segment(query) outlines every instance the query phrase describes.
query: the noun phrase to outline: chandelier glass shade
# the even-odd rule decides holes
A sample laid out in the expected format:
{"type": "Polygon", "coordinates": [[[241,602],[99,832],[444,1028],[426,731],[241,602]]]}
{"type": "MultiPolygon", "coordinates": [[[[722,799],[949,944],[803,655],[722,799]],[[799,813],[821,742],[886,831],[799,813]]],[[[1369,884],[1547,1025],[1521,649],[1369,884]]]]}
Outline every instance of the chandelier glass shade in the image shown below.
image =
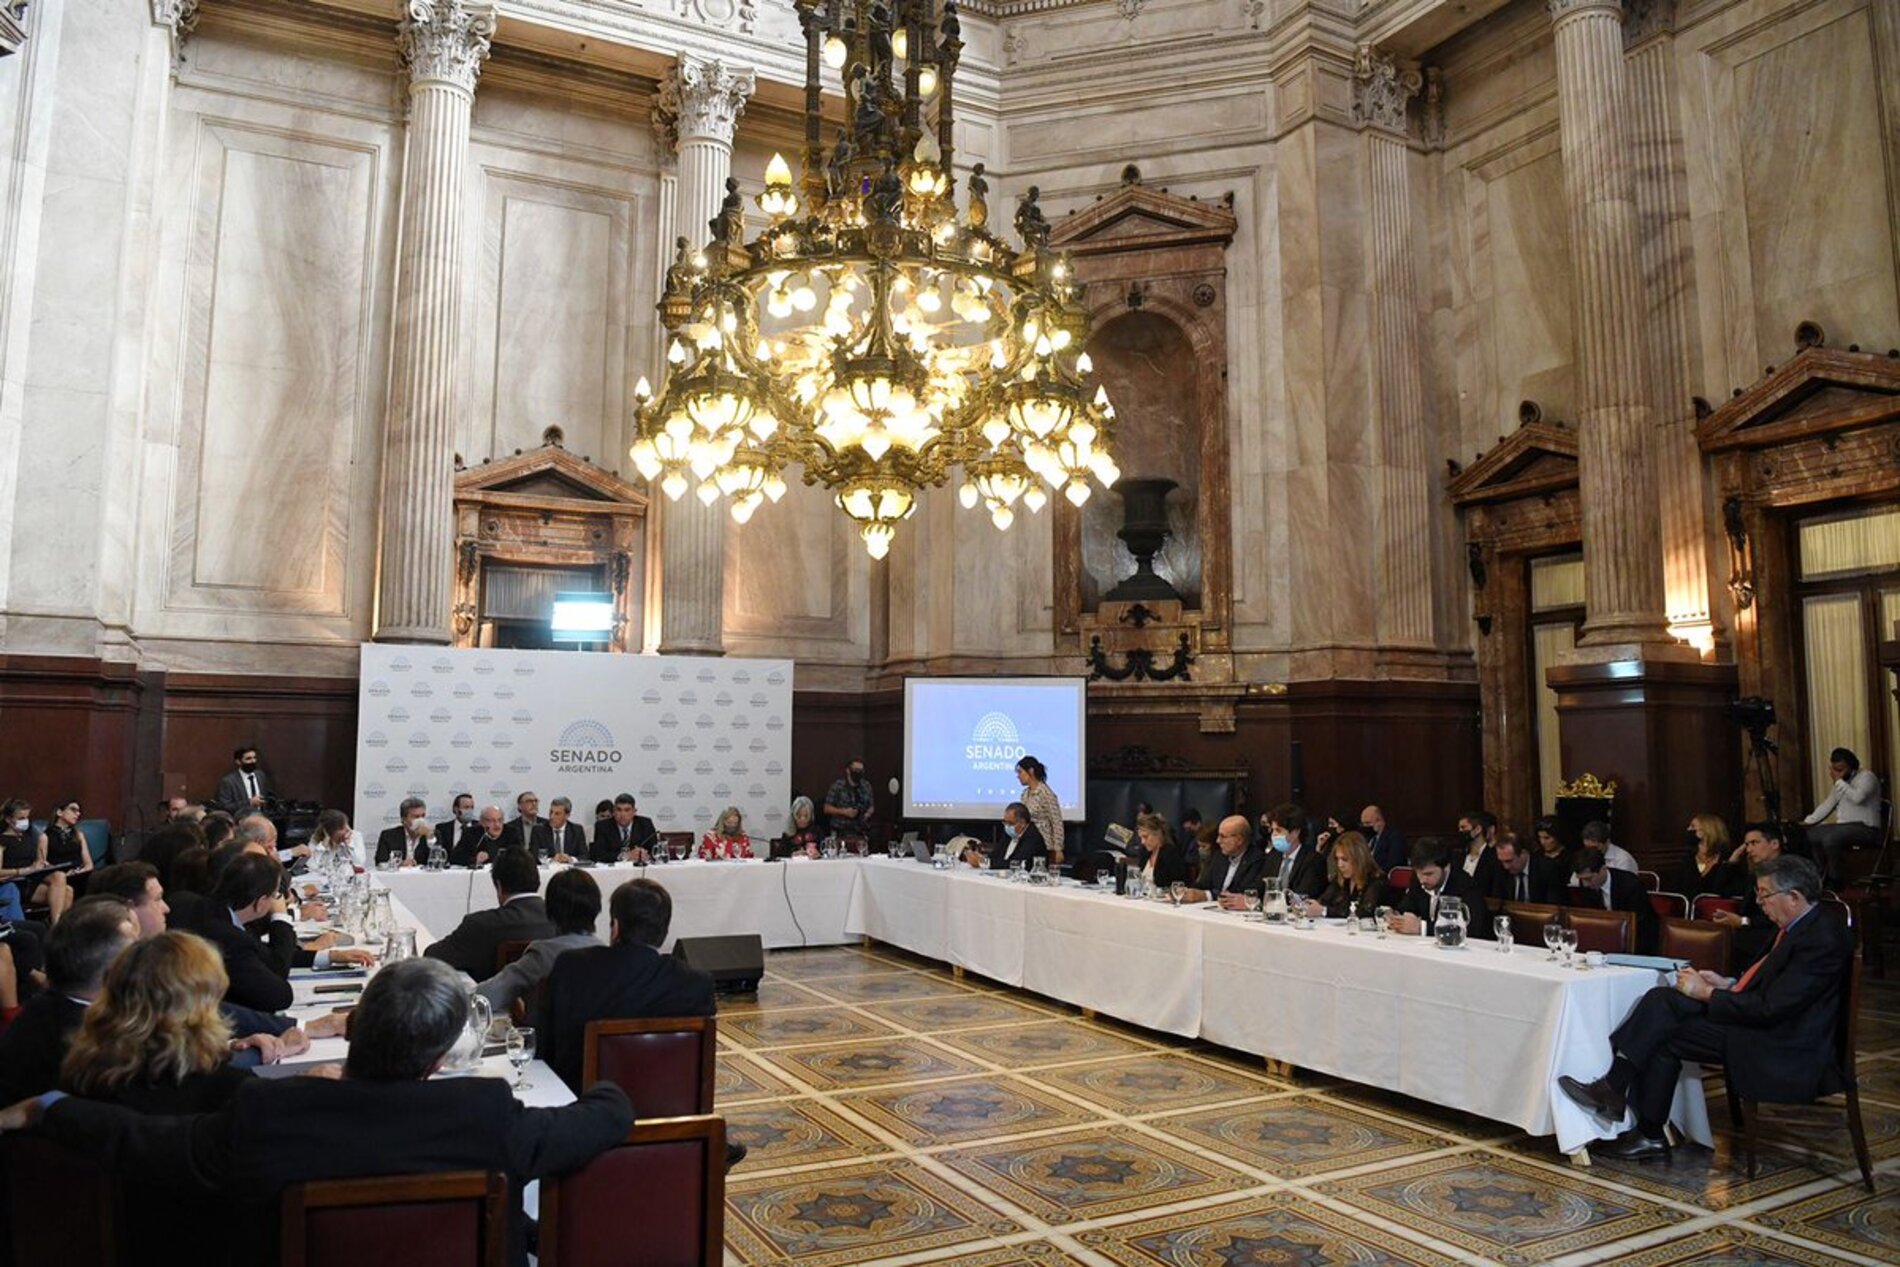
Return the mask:
{"type": "Polygon", "coordinates": [[[748,242],[746,213],[733,179],[702,251],[681,240],[660,305],[669,367],[657,397],[643,378],[636,390],[638,438],[630,453],[639,472],[675,501],[691,491],[709,505],[725,497],[737,522],[784,495],[789,467],[831,491],[875,558],[882,558],[923,491],[962,471],[961,504],[984,507],[999,530],[1008,528],[1020,506],[1037,513],[1057,491],[1076,505],[1120,476],[1111,454],[1114,412],[1083,350],[1089,323],[1068,261],[1049,247],[1049,227],[1031,189],[1014,216],[1020,249],[992,233],[981,164],[966,179],[966,207],[956,207],[951,147],[954,79],[962,48],[955,0],[796,0],[806,46],[805,136],[800,175],[775,154],[755,204],[764,221],[748,242]],[[835,76],[846,100],[846,120],[826,142],[821,100],[827,76],[835,76]]]}

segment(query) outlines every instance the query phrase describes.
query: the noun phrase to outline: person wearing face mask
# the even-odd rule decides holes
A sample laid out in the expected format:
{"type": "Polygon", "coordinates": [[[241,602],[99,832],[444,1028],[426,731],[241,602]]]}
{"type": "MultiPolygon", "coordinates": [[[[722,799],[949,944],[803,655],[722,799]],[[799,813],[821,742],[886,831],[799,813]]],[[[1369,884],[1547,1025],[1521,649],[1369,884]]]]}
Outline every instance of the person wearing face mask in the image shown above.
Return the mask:
{"type": "Polygon", "coordinates": [[[24,913],[14,910],[14,901],[30,906],[45,906],[49,912],[49,923],[56,923],[73,902],[73,894],[63,873],[54,872],[37,876],[27,884],[16,884],[22,874],[31,875],[49,865],[46,835],[32,829],[30,803],[14,797],[0,807],[0,905],[4,905],[7,918],[16,922],[24,919],[24,913]]]}
{"type": "Polygon", "coordinates": [[[1466,812],[1458,822],[1459,835],[1465,846],[1461,856],[1452,860],[1473,882],[1476,889],[1480,894],[1490,892],[1495,882],[1499,864],[1495,848],[1497,821],[1495,815],[1483,810],[1466,812]]]}
{"type": "MultiPolygon", "coordinates": [[[[463,792],[453,798],[450,818],[437,824],[435,828],[436,841],[447,856],[454,856],[471,833],[482,830],[476,820],[475,802],[471,793],[463,792]]],[[[426,862],[426,857],[418,860],[426,862]]]]}
{"type": "Polygon", "coordinates": [[[964,852],[963,861],[970,866],[1007,872],[1012,862],[1021,862],[1026,870],[1031,868],[1036,858],[1047,858],[1047,847],[1039,831],[1032,823],[1027,807],[1020,802],[1012,802],[1005,809],[1002,819],[1005,835],[1005,843],[993,849],[987,859],[979,849],[971,848],[964,852]]]}
{"type": "Polygon", "coordinates": [[[873,794],[861,758],[853,758],[848,764],[844,775],[834,782],[826,794],[822,809],[833,832],[842,835],[863,835],[874,810],[873,794]]]}
{"type": "Polygon", "coordinates": [[[1361,811],[1359,831],[1366,839],[1373,860],[1381,870],[1388,873],[1395,867],[1405,865],[1408,854],[1406,841],[1402,833],[1390,824],[1381,806],[1370,803],[1361,811]]]}
{"type": "Polygon", "coordinates": [[[418,797],[408,797],[399,806],[400,823],[379,832],[373,861],[380,866],[393,858],[405,867],[413,867],[426,863],[427,843],[432,830],[427,820],[426,803],[418,797]]]}
{"type": "Polygon", "coordinates": [[[1310,845],[1306,839],[1306,816],[1301,806],[1284,802],[1268,813],[1265,828],[1270,844],[1264,874],[1284,878],[1287,893],[1313,898],[1327,887],[1327,862],[1323,851],[1310,845]]]}
{"type": "Polygon", "coordinates": [[[256,746],[246,745],[234,750],[233,756],[236,767],[221,778],[211,804],[239,818],[261,808],[275,795],[273,782],[261,768],[256,746]]]}

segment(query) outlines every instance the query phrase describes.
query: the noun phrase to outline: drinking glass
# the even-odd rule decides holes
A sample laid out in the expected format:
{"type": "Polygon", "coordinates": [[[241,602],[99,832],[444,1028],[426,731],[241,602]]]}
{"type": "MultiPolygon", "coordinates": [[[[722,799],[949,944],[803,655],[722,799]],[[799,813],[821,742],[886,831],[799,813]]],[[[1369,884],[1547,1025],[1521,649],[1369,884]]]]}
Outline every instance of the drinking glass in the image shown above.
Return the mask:
{"type": "Polygon", "coordinates": [[[1033,860],[1030,870],[1030,882],[1036,884],[1046,884],[1049,879],[1049,872],[1046,857],[1038,857],[1033,860]]]}
{"type": "Polygon", "coordinates": [[[1561,930],[1560,948],[1562,953],[1564,965],[1570,968],[1578,942],[1578,935],[1575,929],[1566,927],[1561,930]]]}
{"type": "Polygon", "coordinates": [[[1246,912],[1245,919],[1261,919],[1260,912],[1262,904],[1262,896],[1258,891],[1250,890],[1243,895],[1243,901],[1246,912]]]}
{"type": "Polygon", "coordinates": [[[1513,930],[1510,917],[1506,915],[1494,916],[1493,925],[1498,952],[1507,954],[1511,952],[1513,943],[1513,930]]]}
{"type": "Polygon", "coordinates": [[[1562,924],[1554,920],[1545,925],[1543,929],[1543,941],[1549,951],[1545,962],[1556,962],[1558,958],[1558,951],[1561,945],[1564,930],[1562,924]]]}
{"type": "Polygon", "coordinates": [[[516,1072],[516,1078],[511,1088],[517,1092],[527,1089],[524,1069],[534,1059],[536,1035],[533,1028],[516,1026],[509,1029],[506,1040],[506,1053],[516,1072]]]}
{"type": "Polygon", "coordinates": [[[1346,928],[1348,935],[1357,935],[1360,931],[1359,923],[1358,906],[1356,901],[1349,901],[1346,928]]]}
{"type": "Polygon", "coordinates": [[[382,959],[385,964],[416,957],[416,932],[412,929],[396,929],[388,932],[384,942],[382,959]]]}
{"type": "Polygon", "coordinates": [[[1382,905],[1375,908],[1375,921],[1376,927],[1375,931],[1377,939],[1386,939],[1388,935],[1388,922],[1393,912],[1390,906],[1382,905]]]}
{"type": "Polygon", "coordinates": [[[1177,907],[1181,905],[1186,887],[1185,883],[1181,881],[1174,881],[1169,886],[1169,895],[1171,903],[1177,907]]]}
{"type": "Polygon", "coordinates": [[[1009,861],[1008,867],[1009,873],[1008,878],[1011,883],[1021,883],[1025,878],[1024,862],[1019,859],[1009,861]]]}

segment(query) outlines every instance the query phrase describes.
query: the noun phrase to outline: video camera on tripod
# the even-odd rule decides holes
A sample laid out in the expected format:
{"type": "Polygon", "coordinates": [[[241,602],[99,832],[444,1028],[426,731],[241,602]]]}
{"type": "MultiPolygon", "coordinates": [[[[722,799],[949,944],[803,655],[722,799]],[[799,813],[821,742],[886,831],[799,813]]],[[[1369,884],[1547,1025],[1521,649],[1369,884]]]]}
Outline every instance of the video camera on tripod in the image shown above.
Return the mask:
{"type": "Polygon", "coordinates": [[[1749,754],[1745,762],[1743,785],[1745,790],[1749,771],[1753,772],[1757,780],[1766,817],[1773,822],[1781,822],[1781,801],[1773,758],[1779,748],[1766,732],[1776,724],[1776,710],[1772,700],[1757,695],[1731,700],[1727,707],[1728,716],[1749,737],[1749,754]]]}

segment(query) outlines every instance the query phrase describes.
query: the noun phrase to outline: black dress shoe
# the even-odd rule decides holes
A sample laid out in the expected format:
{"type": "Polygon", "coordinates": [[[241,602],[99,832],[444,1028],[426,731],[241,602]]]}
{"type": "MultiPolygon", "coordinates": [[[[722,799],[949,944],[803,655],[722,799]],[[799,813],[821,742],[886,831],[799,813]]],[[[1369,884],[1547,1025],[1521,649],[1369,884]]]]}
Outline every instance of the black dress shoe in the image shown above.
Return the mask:
{"type": "Polygon", "coordinates": [[[1606,1079],[1600,1078],[1586,1083],[1566,1075],[1559,1078],[1560,1087],[1573,1101],[1607,1122],[1616,1123],[1621,1122],[1626,1112],[1627,1102],[1624,1094],[1616,1090],[1606,1079]]]}
{"type": "Polygon", "coordinates": [[[725,1166],[728,1172],[735,1166],[745,1159],[749,1151],[746,1144],[739,1142],[729,1142],[726,1146],[725,1166]]]}
{"type": "Polygon", "coordinates": [[[1665,1161],[1670,1157],[1671,1149],[1666,1139],[1646,1137],[1640,1130],[1632,1130],[1624,1133],[1615,1140],[1593,1148],[1598,1155],[1609,1159],[1640,1162],[1665,1161]]]}

